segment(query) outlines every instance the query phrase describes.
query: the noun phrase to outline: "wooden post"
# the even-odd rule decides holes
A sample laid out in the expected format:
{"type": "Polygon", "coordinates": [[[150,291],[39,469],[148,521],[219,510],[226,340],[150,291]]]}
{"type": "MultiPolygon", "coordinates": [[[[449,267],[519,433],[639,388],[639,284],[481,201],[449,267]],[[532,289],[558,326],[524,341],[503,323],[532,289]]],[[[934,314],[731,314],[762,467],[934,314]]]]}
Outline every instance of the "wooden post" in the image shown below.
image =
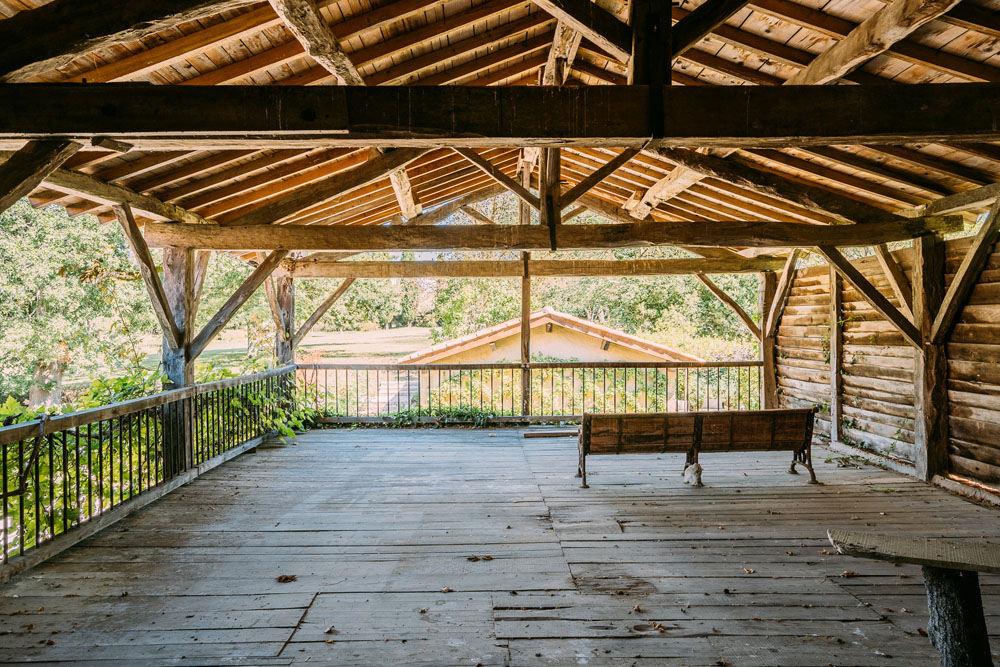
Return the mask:
{"type": "Polygon", "coordinates": [[[978,574],[974,571],[960,570],[923,566],[922,570],[925,582],[930,616],[927,630],[932,644],[941,653],[941,667],[992,666],[989,638],[983,610],[978,574]]]}
{"type": "Polygon", "coordinates": [[[777,274],[771,270],[759,273],[758,300],[761,312],[761,322],[760,357],[763,364],[762,373],[763,377],[762,396],[763,409],[777,407],[777,398],[775,358],[775,333],[767,331],[766,320],[777,292],[777,274]]]}
{"type": "Polygon", "coordinates": [[[842,280],[836,269],[831,264],[829,268],[830,302],[829,346],[830,398],[829,408],[830,422],[830,442],[839,442],[841,438],[842,404],[842,381],[841,368],[842,346],[842,280]]]}
{"type": "Polygon", "coordinates": [[[915,325],[919,331],[922,344],[915,352],[914,376],[915,392],[915,419],[914,440],[916,447],[915,463],[918,476],[929,482],[935,475],[948,471],[947,359],[945,345],[933,342],[932,334],[933,322],[944,296],[944,244],[936,235],[925,235],[914,240],[914,267],[912,284],[915,325]]]}
{"type": "Polygon", "coordinates": [[[275,356],[277,365],[282,366],[294,363],[295,351],[293,344],[293,338],[295,322],[295,304],[293,279],[287,273],[277,277],[274,282],[275,298],[281,330],[276,332],[275,341],[275,356]]]}
{"type": "Polygon", "coordinates": [[[776,295],[777,285],[777,277],[774,271],[765,271],[760,274],[758,298],[762,314],[761,323],[762,337],[760,341],[760,352],[763,365],[763,393],[762,400],[764,408],[777,408],[777,392],[775,358],[775,333],[767,331],[765,320],[776,295]]]}
{"type": "Polygon", "coordinates": [[[670,83],[671,61],[672,50],[671,43],[671,19],[670,4],[659,0],[632,0],[630,8],[630,23],[632,39],[631,52],[626,81],[630,85],[647,85],[658,88],[670,83]]]}
{"type": "Polygon", "coordinates": [[[531,298],[531,283],[529,269],[530,253],[522,252],[523,270],[521,285],[521,349],[522,415],[526,416],[531,414],[531,372],[527,365],[531,362],[530,349],[530,320],[531,298]]]}
{"type": "MultiPolygon", "coordinates": [[[[165,336],[162,348],[162,364],[167,380],[164,384],[164,389],[174,389],[194,384],[194,364],[189,352],[193,329],[193,314],[195,251],[191,249],[165,248],[163,255],[163,286],[168,304],[181,341],[178,347],[170,346],[165,336]]],[[[186,469],[193,464],[193,450],[191,405],[189,399],[179,403],[171,403],[164,406],[163,417],[163,443],[165,475],[169,477],[186,469]]]]}

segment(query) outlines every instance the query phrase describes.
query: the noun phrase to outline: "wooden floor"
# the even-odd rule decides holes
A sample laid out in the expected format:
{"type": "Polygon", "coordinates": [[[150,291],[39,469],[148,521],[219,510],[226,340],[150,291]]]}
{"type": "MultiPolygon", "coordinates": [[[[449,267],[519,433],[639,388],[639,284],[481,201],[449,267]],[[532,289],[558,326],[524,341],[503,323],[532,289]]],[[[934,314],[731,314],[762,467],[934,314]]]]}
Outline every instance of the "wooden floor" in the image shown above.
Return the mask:
{"type": "MultiPolygon", "coordinates": [[[[574,439],[523,439],[516,430],[333,430],[309,432],[294,446],[260,450],[227,463],[41,567],[0,586],[0,661],[152,665],[281,665],[304,662],[369,665],[655,665],[935,665],[938,657],[921,632],[927,621],[920,570],[831,554],[824,533],[834,527],[978,538],[1000,536],[1000,513],[899,475],[816,454],[820,486],[807,485],[807,475],[788,476],[786,454],[704,456],[705,489],[681,484],[681,457],[594,457],[589,463],[591,489],[577,488],[574,439]]],[[[983,579],[991,630],[1000,633],[1000,578],[983,579]]]]}

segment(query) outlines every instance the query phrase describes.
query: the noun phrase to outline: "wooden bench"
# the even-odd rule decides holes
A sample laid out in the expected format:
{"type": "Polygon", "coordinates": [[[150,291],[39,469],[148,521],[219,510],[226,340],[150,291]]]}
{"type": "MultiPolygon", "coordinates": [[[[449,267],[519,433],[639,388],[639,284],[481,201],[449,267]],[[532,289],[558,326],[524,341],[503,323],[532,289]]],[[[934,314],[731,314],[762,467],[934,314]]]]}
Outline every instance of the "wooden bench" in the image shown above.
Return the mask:
{"type": "Polygon", "coordinates": [[[940,652],[942,667],[993,666],[978,577],[979,572],[1000,574],[1000,545],[922,537],[890,535],[832,529],[827,535],[838,553],[858,557],[922,565],[929,611],[928,635],[933,646],[940,652]]]}
{"type": "Polygon", "coordinates": [[[789,473],[795,473],[796,462],[802,465],[810,472],[810,483],[817,483],[811,460],[814,409],[773,409],[756,411],[719,411],[676,413],[584,414],[579,437],[579,462],[577,476],[582,478],[582,487],[587,489],[586,460],[587,455],[683,453],[687,455],[685,467],[698,463],[700,453],[729,452],[790,451],[794,453],[789,473]]]}

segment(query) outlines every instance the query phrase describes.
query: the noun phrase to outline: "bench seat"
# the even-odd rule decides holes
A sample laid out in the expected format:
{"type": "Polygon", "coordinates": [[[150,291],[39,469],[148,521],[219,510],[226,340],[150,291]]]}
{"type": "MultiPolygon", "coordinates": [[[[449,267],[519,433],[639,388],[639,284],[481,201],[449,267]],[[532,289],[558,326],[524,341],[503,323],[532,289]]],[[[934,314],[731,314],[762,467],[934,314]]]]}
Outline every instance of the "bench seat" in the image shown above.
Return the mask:
{"type": "Polygon", "coordinates": [[[586,488],[586,456],[594,455],[685,453],[687,466],[697,463],[700,453],[736,452],[791,451],[793,456],[790,472],[795,472],[795,464],[800,463],[810,472],[810,482],[816,482],[811,460],[811,446],[814,410],[808,409],[778,409],[751,411],[707,411],[678,413],[584,414],[579,437],[579,463],[577,476],[582,478],[582,486],[586,488]]]}

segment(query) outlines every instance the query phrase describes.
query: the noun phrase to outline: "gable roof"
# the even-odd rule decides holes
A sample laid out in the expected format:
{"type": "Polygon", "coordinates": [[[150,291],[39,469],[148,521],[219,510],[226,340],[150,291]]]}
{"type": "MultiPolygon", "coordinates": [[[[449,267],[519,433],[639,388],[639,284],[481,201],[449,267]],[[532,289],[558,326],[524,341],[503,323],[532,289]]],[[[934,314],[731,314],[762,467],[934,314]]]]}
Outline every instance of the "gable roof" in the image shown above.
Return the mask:
{"type": "MultiPolygon", "coordinates": [[[[659,344],[595,322],[546,307],[530,314],[529,322],[533,329],[550,323],[601,340],[606,340],[633,350],[661,358],[666,361],[700,362],[704,360],[696,356],[685,353],[665,345],[659,344]]],[[[430,363],[466,350],[482,346],[520,333],[521,322],[520,318],[514,318],[488,328],[446,341],[416,352],[400,359],[399,364],[421,364],[430,363]]]]}

